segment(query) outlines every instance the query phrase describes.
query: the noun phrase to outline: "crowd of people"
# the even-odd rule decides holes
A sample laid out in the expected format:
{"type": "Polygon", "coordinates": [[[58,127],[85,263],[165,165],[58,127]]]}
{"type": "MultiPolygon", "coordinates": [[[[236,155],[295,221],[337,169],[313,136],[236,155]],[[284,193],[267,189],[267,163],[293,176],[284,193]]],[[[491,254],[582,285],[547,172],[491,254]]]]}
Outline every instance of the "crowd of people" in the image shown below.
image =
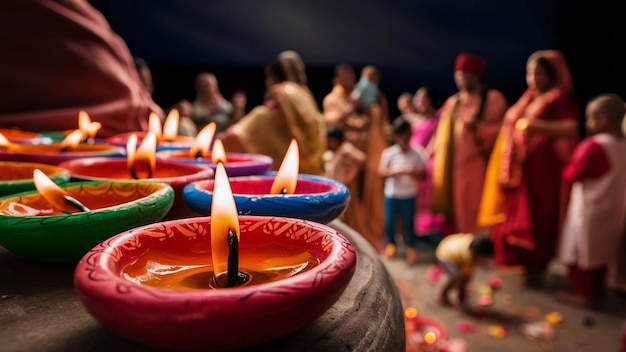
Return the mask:
{"type": "MultiPolygon", "coordinates": [[[[228,151],[271,155],[277,169],[292,139],[297,139],[300,152],[300,172],[334,177],[347,185],[352,196],[342,218],[385,256],[396,256],[396,215],[401,215],[407,261],[415,263],[421,236],[467,234],[491,240],[495,262],[500,265],[523,265],[527,287],[541,286],[548,263],[556,258],[567,265],[575,294],[562,295],[564,300],[590,305],[597,301],[607,280],[617,287],[626,286],[626,267],[617,262],[623,249],[626,214],[626,143],[621,129],[625,103],[615,94],[604,94],[590,101],[584,114],[590,137],[581,141],[578,125],[583,120],[565,56],[557,50],[538,51],[529,56],[526,67],[527,89],[517,101],[509,102],[496,87],[490,87],[482,81],[487,65],[481,57],[460,52],[451,71],[458,91],[446,100],[426,85],[398,97],[400,116],[391,118],[387,98],[379,86],[384,74],[374,64],[363,67],[358,80],[354,67],[344,63],[336,65],[331,89],[319,105],[308,86],[305,63],[295,51],[283,51],[265,67],[265,102],[247,111],[245,91],[237,91],[230,100],[222,97],[215,74],[200,71],[196,80],[197,97],[163,110],[150,98],[154,87],[146,61],[134,57],[98,12],[83,1],[58,4],[54,2],[22,2],[12,10],[29,15],[41,30],[32,33],[43,46],[11,51],[0,60],[4,78],[21,84],[5,85],[0,106],[0,127],[35,131],[64,130],[75,127],[77,110],[88,110],[94,121],[102,122],[101,136],[147,128],[147,117],[152,111],[163,117],[168,109],[177,108],[182,116],[181,133],[192,136],[209,122],[217,123],[217,134],[228,151]],[[46,67],[41,66],[41,55],[46,56],[46,67]]],[[[20,47],[26,22],[6,20],[0,35],[4,42],[20,47]]]]}

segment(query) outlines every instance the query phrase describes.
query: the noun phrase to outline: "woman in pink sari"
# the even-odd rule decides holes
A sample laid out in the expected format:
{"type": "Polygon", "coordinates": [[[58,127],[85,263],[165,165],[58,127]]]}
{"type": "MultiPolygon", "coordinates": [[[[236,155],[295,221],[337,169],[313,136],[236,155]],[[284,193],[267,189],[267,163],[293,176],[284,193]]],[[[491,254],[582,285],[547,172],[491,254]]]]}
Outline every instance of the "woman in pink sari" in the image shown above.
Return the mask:
{"type": "Polygon", "coordinates": [[[416,146],[418,145],[424,148],[426,160],[426,168],[424,176],[417,181],[418,193],[415,220],[415,231],[418,236],[443,235],[444,218],[442,214],[436,214],[431,211],[432,193],[432,182],[434,139],[435,134],[440,117],[439,109],[441,105],[441,101],[438,94],[429,87],[421,87],[415,93],[412,103],[418,113],[409,116],[412,127],[412,137],[409,144],[416,146]]]}
{"type": "Polygon", "coordinates": [[[524,265],[526,285],[533,287],[541,286],[544,272],[555,253],[560,223],[563,214],[564,198],[568,193],[564,188],[561,179],[562,169],[570,157],[577,140],[578,122],[578,107],[567,63],[561,52],[551,50],[534,52],[527,61],[527,90],[517,102],[507,111],[501,132],[489,162],[479,218],[481,225],[492,225],[492,236],[496,249],[495,262],[502,265],[524,265]]]}

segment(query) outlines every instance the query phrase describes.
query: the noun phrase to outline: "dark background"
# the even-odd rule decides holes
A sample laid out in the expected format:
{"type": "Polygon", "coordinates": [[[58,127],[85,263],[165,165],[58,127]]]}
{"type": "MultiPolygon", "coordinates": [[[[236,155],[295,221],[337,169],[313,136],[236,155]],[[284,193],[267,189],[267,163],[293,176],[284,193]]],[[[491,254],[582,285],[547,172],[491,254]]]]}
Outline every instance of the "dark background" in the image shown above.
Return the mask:
{"type": "Polygon", "coordinates": [[[487,63],[485,83],[502,91],[512,104],[525,89],[525,61],[532,52],[543,49],[560,49],[566,56],[570,65],[581,108],[597,93],[614,92],[626,99],[626,71],[622,50],[624,33],[620,12],[610,1],[602,0],[592,2],[541,0],[516,1],[488,0],[463,1],[453,0],[405,0],[401,1],[347,0],[293,1],[287,0],[244,0],[222,1],[182,0],[90,0],[92,4],[103,13],[112,27],[127,43],[133,55],[143,57],[152,68],[155,84],[154,100],[166,108],[183,99],[192,100],[195,94],[194,79],[198,72],[209,71],[216,74],[222,92],[227,99],[237,89],[244,89],[249,96],[248,109],[262,102],[264,84],[263,67],[281,51],[291,49],[300,53],[307,66],[310,87],[319,103],[331,89],[332,66],[340,62],[351,63],[357,70],[367,64],[376,64],[383,72],[381,87],[389,99],[392,118],[397,114],[396,99],[403,91],[413,92],[422,85],[432,86],[446,96],[455,93],[452,70],[458,52],[469,52],[483,57],[487,63]]]}

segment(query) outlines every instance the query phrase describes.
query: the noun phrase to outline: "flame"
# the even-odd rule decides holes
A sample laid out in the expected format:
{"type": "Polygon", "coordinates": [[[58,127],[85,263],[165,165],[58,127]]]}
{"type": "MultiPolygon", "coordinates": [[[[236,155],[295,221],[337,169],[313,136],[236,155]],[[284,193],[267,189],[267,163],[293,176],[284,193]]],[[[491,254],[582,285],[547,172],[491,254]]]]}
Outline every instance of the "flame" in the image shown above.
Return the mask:
{"type": "Polygon", "coordinates": [[[46,175],[45,173],[38,169],[33,170],[33,177],[35,186],[38,192],[44,198],[53,206],[59,210],[65,212],[69,212],[68,208],[67,203],[64,197],[68,194],[63,190],[46,175]]]}
{"type": "Polygon", "coordinates": [[[1,133],[0,134],[0,146],[5,147],[11,147],[12,143],[1,133]]]}
{"type": "Polygon", "coordinates": [[[226,273],[228,268],[227,264],[229,247],[228,246],[228,234],[229,230],[234,231],[239,241],[240,233],[236,204],[233,196],[231,187],[223,164],[219,163],[216,168],[211,209],[211,236],[212,258],[215,278],[226,273]]]}
{"type": "Polygon", "coordinates": [[[216,140],[213,146],[211,156],[212,154],[212,161],[214,164],[218,164],[220,162],[225,162],[227,161],[226,157],[226,153],[223,144],[220,139],[216,139],[216,140]]]}
{"type": "Polygon", "coordinates": [[[79,130],[81,130],[85,136],[93,139],[101,128],[102,127],[101,123],[97,122],[92,122],[87,112],[80,110],[78,117],[78,124],[79,130]]]}
{"type": "Polygon", "coordinates": [[[165,120],[163,127],[163,140],[167,141],[171,141],[175,140],[178,135],[178,129],[180,117],[179,116],[179,111],[176,109],[172,109],[169,113],[165,120]]]}
{"type": "Polygon", "coordinates": [[[424,334],[424,340],[428,345],[432,345],[433,344],[437,341],[437,337],[435,333],[431,331],[424,334]]]}
{"type": "Polygon", "coordinates": [[[73,149],[77,147],[84,138],[84,132],[79,129],[75,130],[65,137],[63,141],[61,142],[59,146],[60,150],[64,150],[73,149]]]}
{"type": "Polygon", "coordinates": [[[127,167],[129,171],[131,170],[135,157],[135,153],[137,146],[138,136],[134,133],[132,134],[131,134],[127,141],[126,145],[127,163],[127,167]]]}
{"type": "Polygon", "coordinates": [[[207,155],[216,130],[216,122],[211,122],[201,129],[192,142],[190,150],[190,157],[206,156],[207,155]]]}
{"type": "Polygon", "coordinates": [[[295,139],[292,139],[284,158],[271,187],[270,194],[293,194],[295,191],[299,167],[299,151],[297,143],[295,139]]]}
{"type": "Polygon", "coordinates": [[[148,131],[154,133],[159,141],[162,137],[162,132],[161,119],[156,113],[152,112],[151,113],[149,117],[149,122],[148,131]]]}
{"type": "Polygon", "coordinates": [[[136,148],[137,137],[134,133],[130,136],[127,142],[127,163],[130,174],[135,178],[143,178],[136,172],[140,162],[148,163],[147,178],[151,178],[155,171],[156,167],[156,160],[155,153],[156,155],[157,136],[151,132],[148,133],[137,150],[136,148]]]}
{"type": "Polygon", "coordinates": [[[78,125],[79,129],[83,131],[87,131],[91,122],[91,121],[90,117],[86,111],[85,111],[80,110],[78,116],[78,125]]]}

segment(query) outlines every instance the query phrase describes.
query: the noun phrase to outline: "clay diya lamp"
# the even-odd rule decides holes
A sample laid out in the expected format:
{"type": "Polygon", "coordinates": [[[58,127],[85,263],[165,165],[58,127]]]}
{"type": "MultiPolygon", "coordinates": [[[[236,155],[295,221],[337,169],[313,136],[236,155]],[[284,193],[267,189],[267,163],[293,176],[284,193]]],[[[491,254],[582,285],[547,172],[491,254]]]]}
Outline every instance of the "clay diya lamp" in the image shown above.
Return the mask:
{"type": "Polygon", "coordinates": [[[36,133],[17,129],[12,129],[0,128],[0,133],[10,142],[15,143],[30,144],[34,141],[41,140],[41,136],[36,133]]]}
{"type": "Polygon", "coordinates": [[[150,132],[143,141],[139,148],[135,152],[136,138],[133,134],[128,142],[126,158],[113,157],[109,158],[87,158],[77,159],[62,163],[60,166],[68,170],[73,178],[84,180],[122,180],[126,181],[139,180],[147,180],[169,184],[174,189],[175,197],[174,204],[168,216],[179,216],[189,210],[182,196],[182,190],[185,185],[197,181],[211,179],[215,172],[206,165],[184,163],[164,160],[156,160],[155,155],[156,136],[150,132]]]}
{"type": "Polygon", "coordinates": [[[41,163],[56,165],[66,161],[79,158],[92,157],[119,156],[123,155],[124,151],[122,148],[106,144],[89,144],[81,143],[84,137],[83,132],[79,130],[75,130],[59,143],[41,144],[19,144],[9,142],[5,137],[0,134],[0,160],[5,161],[19,161],[41,163]]]}
{"type": "Polygon", "coordinates": [[[26,192],[0,198],[0,245],[17,255],[32,260],[50,262],[76,262],[96,245],[102,241],[129,229],[162,220],[172,205],[174,198],[174,193],[171,187],[165,183],[153,182],[117,181],[77,182],[69,183],[58,186],[41,171],[35,180],[38,190],[26,192]]]}
{"type": "MultiPolygon", "coordinates": [[[[322,223],[328,223],[338,217],[347,207],[350,197],[349,189],[343,184],[333,179],[314,175],[298,174],[299,161],[297,144],[292,141],[278,172],[271,172],[261,175],[231,177],[230,181],[239,214],[253,215],[280,216],[304,219],[322,223]]],[[[189,184],[183,190],[183,197],[191,209],[198,213],[205,215],[210,214],[214,187],[214,180],[205,180],[189,184]]]]}
{"type": "Polygon", "coordinates": [[[415,308],[410,307],[405,310],[405,326],[407,342],[407,351],[433,351],[431,352],[448,351],[440,346],[445,345],[445,343],[448,338],[448,332],[443,324],[436,320],[418,315],[415,308]]]}
{"type": "Polygon", "coordinates": [[[227,153],[220,139],[216,139],[211,150],[209,150],[215,131],[215,122],[210,123],[201,130],[193,141],[191,147],[187,150],[164,150],[157,152],[157,158],[192,163],[206,164],[214,170],[219,162],[223,163],[229,177],[254,175],[266,173],[273,166],[273,160],[270,156],[248,153],[227,153]]]}
{"type": "Polygon", "coordinates": [[[303,220],[278,217],[237,216],[237,211],[223,166],[218,165],[216,176],[219,192],[215,195],[212,216],[168,221],[145,226],[124,232],[96,246],[80,260],[75,270],[74,285],[84,306],[100,323],[126,338],[152,347],[179,350],[230,350],[250,347],[283,337],[304,327],[328,310],[343,293],[355,270],[356,254],[353,246],[344,236],[328,226],[303,220]]]}
{"type": "Polygon", "coordinates": [[[193,139],[191,137],[178,135],[178,127],[180,118],[178,110],[172,109],[166,118],[162,127],[160,117],[154,113],[150,114],[148,122],[148,131],[135,131],[117,134],[105,139],[106,142],[113,145],[122,146],[128,145],[129,138],[133,135],[137,135],[137,142],[141,143],[146,136],[151,132],[157,136],[157,151],[164,150],[175,150],[182,149],[186,150],[190,148],[193,139]]]}
{"type": "Polygon", "coordinates": [[[35,184],[32,176],[35,169],[39,169],[49,178],[54,182],[58,184],[70,181],[70,175],[69,171],[60,167],[47,164],[23,162],[8,162],[0,161],[0,196],[2,196],[24,192],[24,191],[35,190],[35,184]]]}

